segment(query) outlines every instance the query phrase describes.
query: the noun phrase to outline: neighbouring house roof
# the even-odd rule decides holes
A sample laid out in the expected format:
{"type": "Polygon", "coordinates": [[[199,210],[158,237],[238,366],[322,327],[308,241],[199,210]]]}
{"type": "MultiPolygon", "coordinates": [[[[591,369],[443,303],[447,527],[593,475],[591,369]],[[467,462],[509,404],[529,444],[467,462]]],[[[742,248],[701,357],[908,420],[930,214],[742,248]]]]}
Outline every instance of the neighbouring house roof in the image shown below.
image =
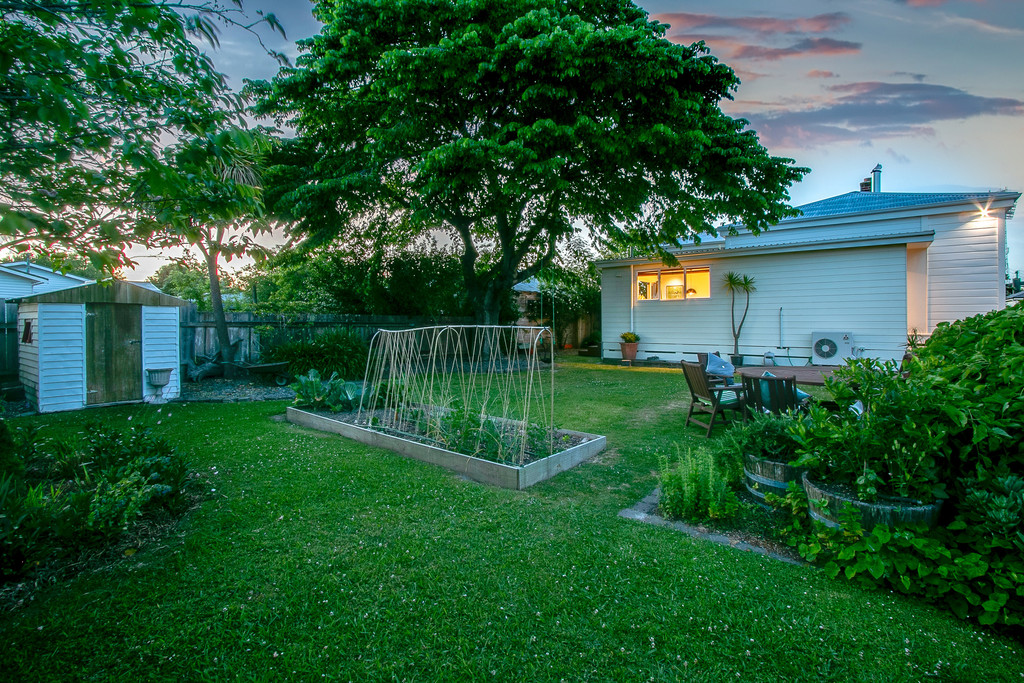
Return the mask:
{"type": "Polygon", "coordinates": [[[530,278],[513,286],[513,290],[519,292],[540,292],[540,282],[535,278],[530,278]]]}
{"type": "Polygon", "coordinates": [[[24,275],[42,280],[63,279],[74,281],[80,284],[88,284],[94,282],[93,280],[68,273],[61,273],[29,261],[19,261],[10,263],[0,264],[0,269],[11,274],[24,275]]]}
{"type": "Polygon", "coordinates": [[[45,278],[7,267],[10,264],[2,264],[0,267],[0,273],[12,277],[29,281],[31,283],[37,283],[46,282],[45,278]]]}
{"type": "Polygon", "coordinates": [[[129,284],[146,289],[159,293],[163,293],[161,289],[154,284],[147,281],[124,281],[129,284]]]}

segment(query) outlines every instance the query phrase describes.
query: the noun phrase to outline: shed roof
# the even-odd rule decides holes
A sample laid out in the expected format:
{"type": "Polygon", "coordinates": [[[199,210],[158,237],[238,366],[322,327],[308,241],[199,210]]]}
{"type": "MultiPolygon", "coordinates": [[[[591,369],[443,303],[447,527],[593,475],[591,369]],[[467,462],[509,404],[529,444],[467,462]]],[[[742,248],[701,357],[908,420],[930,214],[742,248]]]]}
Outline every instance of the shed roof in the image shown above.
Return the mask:
{"type": "Polygon", "coordinates": [[[173,306],[177,307],[189,305],[187,301],[130,282],[115,280],[108,281],[30,296],[22,297],[19,301],[25,303],[62,303],[69,304],[92,303],[113,303],[155,306],[173,306]]]}

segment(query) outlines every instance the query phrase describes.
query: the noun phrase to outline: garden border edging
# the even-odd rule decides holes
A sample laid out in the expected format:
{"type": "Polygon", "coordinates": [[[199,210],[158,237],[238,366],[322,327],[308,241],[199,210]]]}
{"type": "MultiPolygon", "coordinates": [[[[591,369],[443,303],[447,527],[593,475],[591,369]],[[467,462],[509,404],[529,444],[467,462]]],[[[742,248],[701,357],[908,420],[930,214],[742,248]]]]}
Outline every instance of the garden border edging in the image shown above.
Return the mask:
{"type": "Polygon", "coordinates": [[[338,434],[367,445],[384,448],[408,457],[440,466],[463,475],[472,480],[505,488],[521,490],[552,477],[561,472],[570,469],[600,452],[606,447],[606,437],[572,430],[560,430],[571,434],[587,437],[588,441],[521,467],[485,460],[403,438],[378,432],[289,406],[287,410],[287,418],[290,423],[314,429],[338,434]]]}

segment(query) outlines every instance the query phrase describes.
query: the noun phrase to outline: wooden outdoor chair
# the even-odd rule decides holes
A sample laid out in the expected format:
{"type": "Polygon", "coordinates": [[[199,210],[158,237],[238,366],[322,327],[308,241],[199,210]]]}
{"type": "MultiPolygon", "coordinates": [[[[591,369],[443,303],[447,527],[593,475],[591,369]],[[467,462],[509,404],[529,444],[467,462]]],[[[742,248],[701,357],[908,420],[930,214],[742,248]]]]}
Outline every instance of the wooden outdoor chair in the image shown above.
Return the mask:
{"type": "Polygon", "coordinates": [[[710,386],[705,368],[698,363],[680,361],[691,395],[690,406],[686,421],[687,426],[692,423],[707,428],[706,437],[710,437],[711,432],[718,416],[724,424],[729,421],[726,415],[727,411],[737,411],[743,420],[746,416],[742,385],[718,386],[710,386]],[[711,414],[708,421],[704,422],[692,417],[697,411],[711,414]]]}
{"type": "Polygon", "coordinates": [[[743,375],[744,398],[747,408],[754,412],[780,414],[787,411],[794,411],[801,407],[801,402],[797,394],[795,378],[791,376],[751,377],[743,375]]]}

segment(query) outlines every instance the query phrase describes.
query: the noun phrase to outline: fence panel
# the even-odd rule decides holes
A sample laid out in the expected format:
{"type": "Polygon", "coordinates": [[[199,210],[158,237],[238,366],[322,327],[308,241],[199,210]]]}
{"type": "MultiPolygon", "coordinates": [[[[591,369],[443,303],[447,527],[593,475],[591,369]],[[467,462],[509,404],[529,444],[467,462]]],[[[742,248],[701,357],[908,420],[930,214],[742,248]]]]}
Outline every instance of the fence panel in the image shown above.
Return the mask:
{"type": "MultiPolygon", "coordinates": [[[[313,314],[287,315],[258,315],[248,312],[231,312],[226,314],[229,338],[236,347],[235,360],[244,363],[255,363],[260,361],[261,352],[288,341],[309,340],[327,331],[346,330],[359,335],[368,342],[379,329],[397,330],[423,326],[448,324],[459,325],[473,323],[471,318],[447,318],[439,320],[401,316],[343,315],[313,314]]],[[[217,353],[219,346],[212,312],[198,312],[193,306],[181,311],[181,335],[182,363],[187,362],[190,357],[210,357],[217,353]]]]}

